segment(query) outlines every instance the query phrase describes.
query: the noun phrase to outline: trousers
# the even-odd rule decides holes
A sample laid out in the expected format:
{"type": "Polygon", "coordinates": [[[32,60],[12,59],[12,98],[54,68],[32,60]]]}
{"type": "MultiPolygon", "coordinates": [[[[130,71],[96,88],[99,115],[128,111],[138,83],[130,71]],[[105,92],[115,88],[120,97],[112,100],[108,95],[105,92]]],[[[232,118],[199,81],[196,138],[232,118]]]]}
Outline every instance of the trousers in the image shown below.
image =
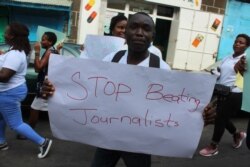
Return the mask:
{"type": "Polygon", "coordinates": [[[19,134],[24,136],[26,137],[35,143],[39,145],[41,145],[44,143],[45,139],[38,134],[27,124],[23,122],[21,110],[21,101],[23,101],[27,94],[27,88],[26,84],[23,84],[17,87],[6,91],[0,92],[0,143],[4,143],[6,140],[5,135],[5,131],[6,125],[7,125],[13,130],[19,134]]]}
{"type": "Polygon", "coordinates": [[[123,151],[111,150],[101,148],[97,148],[94,156],[93,163],[92,161],[91,167],[115,167],[115,166],[121,157],[127,167],[150,167],[151,165],[151,155],[147,154],[135,153],[127,152],[123,151]]]}
{"type": "Polygon", "coordinates": [[[224,133],[224,132],[226,128],[229,132],[229,133],[233,135],[236,131],[237,130],[233,123],[230,120],[231,117],[239,111],[241,110],[242,97],[242,93],[234,93],[232,92],[228,97],[222,100],[218,100],[217,106],[216,113],[217,114],[215,120],[214,131],[212,139],[213,142],[218,143],[219,143],[224,133]]]}

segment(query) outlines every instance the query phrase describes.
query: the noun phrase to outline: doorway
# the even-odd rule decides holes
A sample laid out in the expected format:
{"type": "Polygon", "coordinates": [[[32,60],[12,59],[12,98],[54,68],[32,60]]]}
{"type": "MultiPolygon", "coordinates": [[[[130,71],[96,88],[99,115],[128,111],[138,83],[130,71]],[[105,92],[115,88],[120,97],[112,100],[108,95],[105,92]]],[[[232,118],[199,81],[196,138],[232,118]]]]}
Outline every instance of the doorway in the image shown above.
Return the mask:
{"type": "Polygon", "coordinates": [[[165,20],[157,18],[156,21],[155,25],[156,29],[156,34],[155,38],[153,42],[154,46],[155,46],[160,49],[161,53],[162,51],[162,56],[163,60],[167,61],[166,60],[167,50],[168,46],[169,34],[170,34],[171,22],[170,20],[165,20]]]}

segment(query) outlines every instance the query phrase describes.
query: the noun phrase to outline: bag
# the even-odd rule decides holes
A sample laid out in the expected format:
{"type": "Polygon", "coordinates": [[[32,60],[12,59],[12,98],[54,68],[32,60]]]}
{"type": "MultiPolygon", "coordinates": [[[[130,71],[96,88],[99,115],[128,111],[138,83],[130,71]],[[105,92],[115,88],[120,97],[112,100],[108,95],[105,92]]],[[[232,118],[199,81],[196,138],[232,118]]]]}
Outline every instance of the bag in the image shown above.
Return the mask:
{"type": "Polygon", "coordinates": [[[213,94],[219,96],[224,96],[225,97],[230,95],[231,91],[231,87],[226,86],[221,84],[215,84],[214,90],[213,94]]]}

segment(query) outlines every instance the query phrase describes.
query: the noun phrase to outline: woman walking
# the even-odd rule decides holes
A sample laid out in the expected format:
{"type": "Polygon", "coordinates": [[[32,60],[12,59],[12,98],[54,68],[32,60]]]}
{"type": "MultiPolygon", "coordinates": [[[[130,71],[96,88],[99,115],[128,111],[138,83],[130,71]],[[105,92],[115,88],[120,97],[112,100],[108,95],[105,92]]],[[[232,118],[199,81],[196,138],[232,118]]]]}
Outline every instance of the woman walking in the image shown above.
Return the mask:
{"type": "Polygon", "coordinates": [[[249,36],[245,34],[239,34],[236,38],[233,45],[234,53],[230,56],[223,59],[220,68],[220,75],[217,83],[225,86],[230,87],[231,91],[227,97],[220,98],[219,96],[218,99],[216,113],[217,115],[215,121],[214,130],[211,143],[206,147],[199,152],[201,156],[212,156],[218,154],[218,146],[221,139],[226,128],[232,136],[233,140],[232,148],[236,149],[240,148],[244,139],[246,138],[246,133],[238,130],[230,120],[230,118],[233,114],[241,109],[242,97],[242,93],[241,89],[236,86],[235,87],[236,75],[240,71],[235,67],[236,63],[246,56],[245,50],[249,47],[250,41],[249,36]]]}
{"type": "Polygon", "coordinates": [[[48,153],[52,144],[52,140],[42,137],[38,134],[27,124],[23,122],[22,117],[21,111],[21,107],[20,103],[26,97],[27,93],[27,88],[25,78],[26,73],[27,69],[27,61],[26,57],[29,53],[31,49],[28,38],[29,34],[29,30],[25,25],[18,23],[12,23],[7,26],[4,37],[5,37],[5,41],[10,47],[9,51],[0,56],[3,56],[0,62],[0,126],[0,150],[7,150],[9,147],[6,141],[5,134],[5,128],[7,124],[11,129],[27,138],[38,145],[40,149],[40,153],[38,154],[38,158],[44,158],[48,153]]]}

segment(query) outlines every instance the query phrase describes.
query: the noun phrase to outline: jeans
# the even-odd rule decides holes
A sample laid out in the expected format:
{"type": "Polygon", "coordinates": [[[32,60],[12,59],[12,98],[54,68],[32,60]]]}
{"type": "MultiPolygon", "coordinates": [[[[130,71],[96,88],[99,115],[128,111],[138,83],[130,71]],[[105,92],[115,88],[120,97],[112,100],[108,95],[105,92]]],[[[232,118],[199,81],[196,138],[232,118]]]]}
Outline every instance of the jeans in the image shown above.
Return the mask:
{"type": "Polygon", "coordinates": [[[212,139],[212,141],[218,144],[220,141],[224,133],[224,132],[226,128],[229,132],[229,133],[233,135],[236,131],[237,130],[233,123],[230,121],[230,117],[234,114],[241,110],[242,97],[242,93],[231,93],[226,99],[222,100],[218,100],[216,112],[217,115],[215,120],[214,131],[212,139]]]}
{"type": "Polygon", "coordinates": [[[21,107],[21,103],[25,98],[27,94],[27,88],[26,84],[23,84],[17,87],[6,91],[0,92],[0,143],[4,143],[6,140],[5,136],[5,132],[6,124],[13,130],[17,133],[26,137],[35,143],[39,145],[43,144],[45,140],[45,139],[36,133],[30,126],[23,122],[22,118],[21,107]]]}
{"type": "Polygon", "coordinates": [[[138,153],[125,152],[123,151],[110,150],[99,148],[97,148],[95,154],[94,159],[91,165],[91,167],[115,167],[115,166],[121,157],[127,167],[150,167],[151,165],[151,155],[138,153]]]}

